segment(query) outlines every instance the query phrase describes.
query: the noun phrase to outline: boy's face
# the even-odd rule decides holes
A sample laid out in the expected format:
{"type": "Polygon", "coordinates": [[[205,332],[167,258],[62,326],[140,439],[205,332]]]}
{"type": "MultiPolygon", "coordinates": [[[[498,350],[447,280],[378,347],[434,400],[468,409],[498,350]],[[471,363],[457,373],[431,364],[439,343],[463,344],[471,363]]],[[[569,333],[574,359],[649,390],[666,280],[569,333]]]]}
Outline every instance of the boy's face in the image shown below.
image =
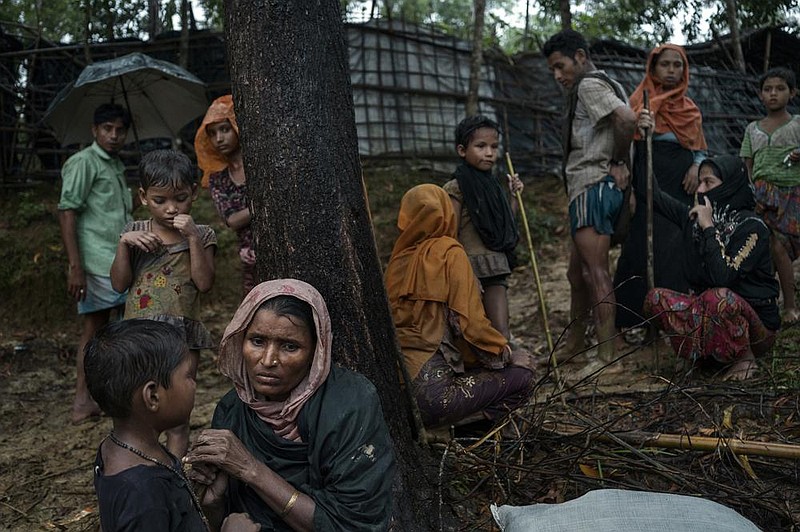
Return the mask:
{"type": "Polygon", "coordinates": [[[169,388],[163,388],[159,389],[160,398],[162,426],[170,428],[188,423],[195,402],[196,382],[196,375],[197,369],[194,357],[187,350],[182,361],[171,374],[169,388]]]}
{"type": "Polygon", "coordinates": [[[497,158],[498,153],[499,139],[498,133],[495,129],[488,127],[484,127],[476,130],[472,133],[472,137],[467,146],[459,145],[457,147],[458,155],[465,160],[467,164],[483,171],[491,170],[497,158]]]}
{"type": "Polygon", "coordinates": [[[146,191],[140,187],[139,192],[141,203],[147,208],[155,223],[168,228],[172,228],[175,216],[179,214],[189,214],[193,202],[197,195],[197,186],[190,187],[186,185],[177,188],[170,186],[150,186],[146,191]]]}
{"type": "Polygon", "coordinates": [[[587,57],[584,50],[578,49],[573,57],[567,56],[558,51],[554,52],[547,57],[548,68],[553,74],[556,81],[567,89],[571,88],[578,77],[583,74],[587,67],[587,57]]]}
{"type": "Polygon", "coordinates": [[[117,119],[92,126],[92,133],[95,140],[100,147],[109,154],[114,155],[118,153],[124,144],[127,136],[127,130],[121,118],[117,119]]]}
{"type": "Polygon", "coordinates": [[[788,84],[783,78],[777,77],[769,77],[763,82],[760,95],[761,99],[768,111],[780,111],[786,107],[790,99],[795,96],[797,90],[790,90],[788,84]]]}
{"type": "Polygon", "coordinates": [[[223,121],[211,123],[206,126],[206,132],[214,148],[224,157],[228,157],[238,152],[240,148],[238,135],[228,119],[223,121]]]}

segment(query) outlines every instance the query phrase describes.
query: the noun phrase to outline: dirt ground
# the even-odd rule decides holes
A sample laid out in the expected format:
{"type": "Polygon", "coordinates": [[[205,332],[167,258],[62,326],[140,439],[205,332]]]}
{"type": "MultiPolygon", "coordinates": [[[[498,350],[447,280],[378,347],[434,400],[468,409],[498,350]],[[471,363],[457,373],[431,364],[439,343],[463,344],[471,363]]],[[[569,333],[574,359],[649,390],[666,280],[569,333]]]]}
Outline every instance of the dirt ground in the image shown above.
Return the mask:
{"type": "MultiPolygon", "coordinates": [[[[41,530],[96,531],[99,525],[91,468],[98,443],[109,431],[112,423],[105,417],[75,426],[70,423],[69,414],[74,382],[74,352],[79,330],[77,319],[63,322],[31,319],[28,326],[4,326],[0,333],[0,530],[41,530]]],[[[532,223],[544,228],[537,238],[539,271],[548,308],[549,323],[555,339],[569,323],[569,289],[565,278],[568,234],[564,196],[558,180],[547,178],[529,186],[525,195],[531,203],[527,210],[540,209],[532,223]]],[[[637,349],[633,345],[630,354],[616,366],[624,371],[606,371],[599,377],[587,376],[583,364],[562,367],[565,377],[574,381],[586,377],[595,390],[631,392],[638,390],[645,391],[663,382],[654,365],[672,366],[672,356],[668,349],[637,349]]],[[[524,266],[517,269],[511,279],[510,302],[512,332],[524,345],[543,355],[547,352],[536,289],[530,267],[524,266]]],[[[192,429],[198,430],[208,425],[216,402],[230,386],[216,371],[211,351],[203,354],[198,380],[196,406],[192,416],[192,429]]],[[[236,283],[228,283],[205,301],[203,319],[218,339],[236,305],[236,283]]],[[[391,246],[390,231],[382,231],[381,227],[391,227],[396,207],[384,206],[371,196],[381,255],[384,260],[391,246]]],[[[484,521],[473,529],[491,530],[492,526],[484,521]]],[[[408,183],[394,184],[381,182],[381,187],[405,187],[408,183]]],[[[236,260],[232,253],[217,260],[232,263],[236,260]]],[[[468,521],[463,523],[466,530],[473,528],[468,521]]]]}

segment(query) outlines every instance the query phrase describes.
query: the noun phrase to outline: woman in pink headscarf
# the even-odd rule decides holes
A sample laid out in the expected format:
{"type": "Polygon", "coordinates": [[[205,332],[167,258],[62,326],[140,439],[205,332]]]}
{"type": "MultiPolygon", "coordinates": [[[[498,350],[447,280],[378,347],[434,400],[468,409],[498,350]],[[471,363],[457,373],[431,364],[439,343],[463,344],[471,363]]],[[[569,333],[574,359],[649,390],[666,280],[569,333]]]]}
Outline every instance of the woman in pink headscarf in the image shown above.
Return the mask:
{"type": "Polygon", "coordinates": [[[203,431],[185,459],[192,466],[190,478],[208,486],[203,503],[212,526],[231,513],[247,513],[266,530],[386,530],[391,516],[391,490],[394,468],[392,445],[375,387],[359,373],[331,365],[332,331],[327,308],[320,294],[311,286],[299,280],[287,279],[260,283],[246,296],[226,330],[219,351],[219,369],[235,386],[217,405],[210,430],[203,431]]]}
{"type": "Polygon", "coordinates": [[[202,185],[210,188],[213,202],[220,216],[230,228],[236,231],[239,241],[239,254],[242,264],[242,273],[243,293],[246,294],[255,285],[255,256],[252,243],[253,239],[250,226],[251,218],[249,202],[247,195],[241,148],[239,141],[239,130],[234,111],[231,95],[225,95],[212,102],[195,136],[195,149],[199,167],[203,170],[202,185]]]}

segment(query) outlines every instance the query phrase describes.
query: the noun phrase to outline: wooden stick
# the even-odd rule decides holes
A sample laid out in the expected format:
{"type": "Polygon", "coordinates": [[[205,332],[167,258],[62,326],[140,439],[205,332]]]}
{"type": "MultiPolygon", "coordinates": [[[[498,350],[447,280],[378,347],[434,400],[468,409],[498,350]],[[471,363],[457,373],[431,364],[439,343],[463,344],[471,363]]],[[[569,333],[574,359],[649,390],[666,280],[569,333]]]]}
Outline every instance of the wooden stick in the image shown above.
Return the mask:
{"type": "MultiPolygon", "coordinates": [[[[533,246],[532,239],[522,198],[521,193],[516,190],[516,197],[521,215],[527,241],[530,258],[530,264],[533,272],[537,290],[540,307],[540,311],[546,337],[551,362],[557,383],[562,383],[560,376],[552,337],[548,321],[546,300],[545,299],[539,274],[536,255],[533,246]]],[[[515,174],[509,151],[505,154],[508,170],[513,177],[515,174]]]]}
{"type": "MultiPolygon", "coordinates": [[[[592,434],[592,439],[612,443],[618,443],[617,439],[633,446],[677,449],[693,451],[705,451],[715,452],[726,449],[737,455],[753,455],[780,458],[796,459],[800,458],[800,445],[755,441],[748,441],[735,438],[696,436],[691,436],[684,434],[666,434],[641,431],[629,431],[627,432],[611,432],[592,434]]],[[[587,431],[562,426],[552,432],[562,436],[575,436],[581,434],[587,434],[587,431]]]]}
{"type": "MultiPolygon", "coordinates": [[[[653,238],[653,176],[652,141],[652,128],[646,129],[646,231],[647,275],[647,286],[648,290],[654,288],[654,261],[653,238]]],[[[643,96],[644,109],[649,111],[649,94],[645,88],[643,96]]]]}

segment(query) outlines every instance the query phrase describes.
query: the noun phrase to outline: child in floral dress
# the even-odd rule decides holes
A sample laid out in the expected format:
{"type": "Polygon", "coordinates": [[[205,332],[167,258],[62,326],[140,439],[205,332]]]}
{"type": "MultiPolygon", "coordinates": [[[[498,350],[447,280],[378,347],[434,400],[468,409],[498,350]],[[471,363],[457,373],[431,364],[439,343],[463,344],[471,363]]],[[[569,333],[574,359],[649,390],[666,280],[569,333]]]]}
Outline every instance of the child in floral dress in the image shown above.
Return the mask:
{"type": "MultiPolygon", "coordinates": [[[[217,243],[214,230],[207,225],[196,225],[189,212],[198,192],[193,165],[185,155],[171,150],[156,150],[145,155],[140,164],[141,185],[139,191],[141,202],[150,212],[151,218],[128,223],[121,236],[111,270],[112,287],[118,291],[130,290],[123,318],[144,318],[171,323],[183,332],[193,358],[192,373],[196,375],[200,349],[214,348],[210,333],[199,320],[198,295],[211,289],[215,276],[214,257],[217,243]]],[[[182,458],[189,445],[189,423],[167,430],[167,448],[175,455],[182,458]]]]}

